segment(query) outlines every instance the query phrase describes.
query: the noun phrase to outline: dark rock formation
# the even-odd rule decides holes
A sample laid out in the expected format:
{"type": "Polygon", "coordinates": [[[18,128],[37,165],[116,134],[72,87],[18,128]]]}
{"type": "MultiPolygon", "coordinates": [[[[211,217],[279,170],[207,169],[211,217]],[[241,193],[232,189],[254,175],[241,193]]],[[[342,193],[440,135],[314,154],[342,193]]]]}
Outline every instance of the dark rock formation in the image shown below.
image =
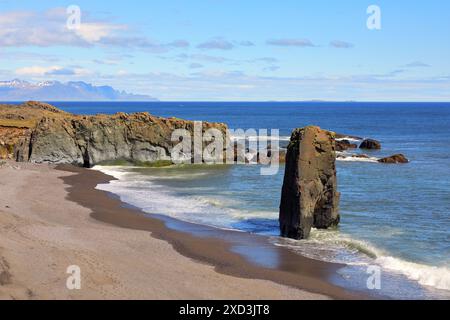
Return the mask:
{"type": "Polygon", "coordinates": [[[359,148],[362,149],[377,150],[381,149],[381,143],[378,141],[371,139],[365,139],[361,144],[359,148]]]}
{"type": "Polygon", "coordinates": [[[286,157],[286,166],[281,201],[279,217],[281,236],[297,239],[304,239],[309,237],[311,227],[323,229],[335,226],[339,223],[340,217],[338,212],[339,196],[337,189],[335,143],[334,133],[313,126],[300,129],[296,129],[292,134],[286,157]]]}
{"type": "Polygon", "coordinates": [[[345,151],[351,149],[355,149],[359,147],[357,145],[352,143],[348,140],[336,140],[336,151],[345,151]]]}
{"type": "MultiPolygon", "coordinates": [[[[172,118],[166,119],[153,116],[147,113],[126,114],[120,113],[110,116],[106,115],[84,116],[69,114],[49,105],[36,102],[31,102],[18,106],[4,105],[0,106],[0,129],[8,133],[1,137],[12,136],[7,142],[17,161],[28,161],[38,163],[71,164],[88,167],[107,161],[122,160],[133,162],[153,162],[161,160],[170,160],[170,152],[174,145],[180,143],[171,141],[172,132],[176,129],[186,129],[192,134],[194,130],[194,122],[172,118]]],[[[204,122],[202,130],[205,131],[211,128],[218,129],[226,136],[227,125],[208,123],[204,122]]]]}
{"type": "Polygon", "coordinates": [[[378,160],[378,162],[382,163],[391,164],[405,163],[409,163],[409,160],[402,154],[397,154],[392,156],[384,158],[378,160]]]}

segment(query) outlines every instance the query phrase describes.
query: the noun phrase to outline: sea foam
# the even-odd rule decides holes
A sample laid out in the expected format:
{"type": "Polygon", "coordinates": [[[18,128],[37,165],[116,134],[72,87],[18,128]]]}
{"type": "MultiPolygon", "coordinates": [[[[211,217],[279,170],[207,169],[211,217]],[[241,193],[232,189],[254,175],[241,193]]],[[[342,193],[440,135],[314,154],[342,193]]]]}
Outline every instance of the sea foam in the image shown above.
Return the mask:
{"type": "Polygon", "coordinates": [[[376,258],[375,262],[379,264],[384,268],[393,271],[400,272],[410,279],[416,281],[422,285],[450,291],[450,269],[446,267],[437,267],[405,261],[394,257],[386,256],[376,258]]]}
{"type": "MultiPolygon", "coordinates": [[[[140,208],[148,213],[163,214],[184,221],[202,224],[228,230],[243,231],[233,227],[243,221],[254,219],[264,219],[276,221],[278,212],[264,211],[255,211],[229,208],[228,206],[243,207],[228,198],[208,195],[203,196],[185,197],[178,196],[175,190],[160,186],[152,181],[152,176],[145,175],[131,171],[131,167],[97,166],[93,168],[118,179],[106,184],[98,185],[97,189],[107,191],[118,195],[123,201],[140,208]]],[[[360,266],[375,264],[381,266],[382,270],[401,274],[423,286],[450,291],[450,269],[446,267],[440,267],[410,262],[397,258],[365,241],[355,239],[338,231],[323,231],[314,229],[311,234],[311,239],[304,241],[298,241],[273,237],[272,241],[274,245],[287,247],[308,257],[315,259],[360,266]]],[[[157,178],[165,179],[177,179],[194,173],[181,174],[157,178]]]]}

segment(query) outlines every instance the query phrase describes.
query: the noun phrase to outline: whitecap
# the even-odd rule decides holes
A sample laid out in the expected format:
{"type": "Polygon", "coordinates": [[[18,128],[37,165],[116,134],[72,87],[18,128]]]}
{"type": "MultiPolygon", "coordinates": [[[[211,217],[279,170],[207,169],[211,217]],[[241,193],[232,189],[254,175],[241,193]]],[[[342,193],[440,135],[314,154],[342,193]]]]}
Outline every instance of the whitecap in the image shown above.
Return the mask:
{"type": "Polygon", "coordinates": [[[351,143],[359,143],[363,140],[361,139],[357,139],[353,137],[343,137],[341,138],[337,138],[334,140],[339,141],[345,141],[345,140],[350,142],[351,143]]]}
{"type": "Polygon", "coordinates": [[[408,278],[415,281],[424,286],[433,287],[437,289],[446,290],[450,291],[450,268],[441,266],[443,267],[432,266],[405,261],[401,259],[389,256],[383,256],[376,259],[375,262],[381,265],[385,269],[386,269],[402,273],[408,278]]]}

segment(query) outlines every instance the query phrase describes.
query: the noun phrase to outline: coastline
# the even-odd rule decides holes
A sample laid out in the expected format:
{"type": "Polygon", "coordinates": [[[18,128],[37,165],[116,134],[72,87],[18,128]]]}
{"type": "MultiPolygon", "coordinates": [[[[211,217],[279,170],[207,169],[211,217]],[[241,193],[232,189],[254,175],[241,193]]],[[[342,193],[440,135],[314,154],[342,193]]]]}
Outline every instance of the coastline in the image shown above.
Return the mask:
{"type": "Polygon", "coordinates": [[[27,163],[8,162],[0,170],[2,177],[0,185],[0,299],[60,299],[67,300],[90,299],[204,299],[269,300],[354,299],[367,298],[362,294],[349,292],[330,283],[327,278],[340,266],[315,261],[295,255],[296,259],[292,260],[287,250],[275,250],[282,255],[276,258],[281,264],[274,269],[261,267],[231,251],[230,241],[249,241],[248,245],[264,245],[262,237],[213,229],[214,234],[220,234],[220,238],[208,236],[209,229],[172,220],[161,221],[162,217],[145,215],[139,211],[124,204],[106,192],[94,189],[98,184],[109,182],[112,178],[96,171],[68,166],[38,165],[27,163]],[[81,290],[67,290],[66,283],[68,276],[66,267],[77,264],[81,270],[81,290]]]}
{"type": "Polygon", "coordinates": [[[181,221],[165,216],[156,214],[150,215],[136,208],[122,202],[117,196],[105,191],[95,189],[98,184],[108,183],[115,178],[98,171],[63,165],[59,165],[56,170],[69,171],[77,174],[68,176],[62,178],[68,188],[68,199],[92,210],[91,216],[96,220],[122,228],[150,232],[152,237],[160,240],[167,241],[178,253],[201,263],[213,266],[218,273],[239,278],[268,280],[286,286],[336,299],[355,299],[368,298],[363,293],[351,292],[330,283],[330,279],[342,265],[314,260],[298,255],[283,247],[276,247],[270,244],[267,237],[253,234],[215,228],[181,221]],[[244,248],[244,251],[251,252],[254,257],[246,257],[237,253],[236,248],[244,248]],[[265,266],[254,262],[259,258],[264,261],[272,260],[272,266],[265,266]]]}
{"type": "MultiPolygon", "coordinates": [[[[0,167],[2,178],[0,182],[0,299],[67,300],[138,299],[172,300],[235,299],[243,300],[328,299],[326,296],[284,286],[269,281],[238,278],[217,273],[212,266],[197,262],[178,253],[166,242],[151,237],[149,232],[122,228],[97,221],[91,217],[92,210],[67,199],[69,186],[61,180],[75,174],[67,171],[55,170],[54,165],[39,165],[9,161],[0,167]],[[70,290],[65,286],[68,278],[67,268],[73,265],[79,266],[81,271],[81,290],[70,290]]],[[[88,193],[92,190],[83,190],[88,193]]]]}

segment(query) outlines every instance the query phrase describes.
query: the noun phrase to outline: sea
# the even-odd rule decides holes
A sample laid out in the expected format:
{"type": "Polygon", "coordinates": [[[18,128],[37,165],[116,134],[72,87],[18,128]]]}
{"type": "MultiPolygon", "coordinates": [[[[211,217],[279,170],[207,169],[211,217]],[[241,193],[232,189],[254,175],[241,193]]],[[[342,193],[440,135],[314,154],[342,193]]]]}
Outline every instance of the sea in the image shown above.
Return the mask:
{"type": "Polygon", "coordinates": [[[284,170],[283,164],[276,175],[260,175],[260,165],[182,165],[165,168],[147,168],[116,166],[98,166],[94,168],[119,179],[97,187],[115,194],[125,202],[137,207],[150,214],[161,214],[184,221],[225,229],[266,235],[274,246],[285,246],[298,253],[314,259],[342,263],[343,267],[333,281],[342,286],[358,290],[362,279],[377,276],[380,281],[367,282],[368,289],[379,290],[381,295],[397,299],[450,299],[450,103],[286,102],[51,102],[66,111],[78,114],[112,114],[118,112],[149,112],[157,116],[226,123],[231,129],[280,129],[280,146],[285,147],[294,128],[314,125],[346,135],[379,140],[382,144],[382,150],[363,152],[369,157],[364,159],[351,157],[360,150],[343,153],[337,162],[338,184],[341,195],[340,211],[341,222],[338,228],[331,230],[313,230],[310,239],[299,241],[280,239],[278,217],[284,170]],[[407,164],[391,165],[377,163],[377,158],[402,153],[411,161],[407,164]]]}

